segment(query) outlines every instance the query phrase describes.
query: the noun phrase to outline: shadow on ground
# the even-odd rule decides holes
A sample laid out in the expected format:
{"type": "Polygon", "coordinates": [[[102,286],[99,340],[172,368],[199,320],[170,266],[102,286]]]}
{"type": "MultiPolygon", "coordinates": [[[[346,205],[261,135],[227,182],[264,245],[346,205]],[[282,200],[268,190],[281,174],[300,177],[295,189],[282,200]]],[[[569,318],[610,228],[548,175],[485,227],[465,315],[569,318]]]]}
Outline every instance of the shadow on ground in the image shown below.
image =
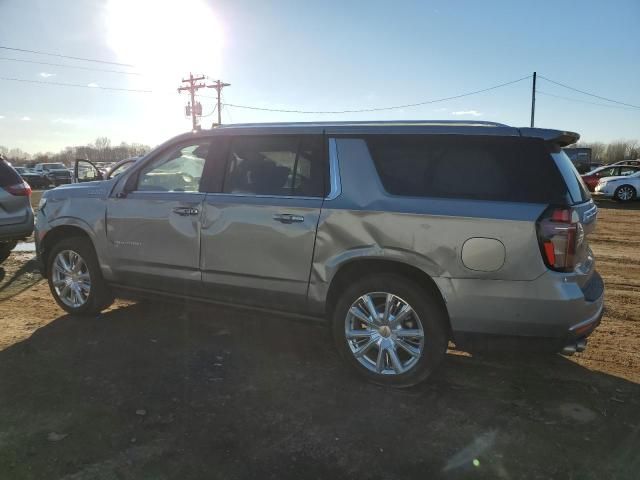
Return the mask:
{"type": "Polygon", "coordinates": [[[623,203],[608,199],[595,199],[595,202],[599,208],[605,209],[616,210],[640,210],[640,201],[637,200],[625,203],[623,203]]]}
{"type": "Polygon", "coordinates": [[[229,309],[171,306],[142,303],[120,308],[91,319],[62,316],[23,341],[0,352],[0,478],[140,479],[191,478],[430,478],[636,478],[640,463],[640,387],[636,384],[585,369],[559,356],[521,362],[485,361],[449,354],[445,367],[430,383],[402,392],[365,384],[345,369],[333,351],[326,328],[229,309]]]}
{"type": "Polygon", "coordinates": [[[25,261],[14,261],[12,255],[5,265],[0,266],[0,304],[4,301],[28,289],[43,279],[39,272],[35,258],[25,261]]]}

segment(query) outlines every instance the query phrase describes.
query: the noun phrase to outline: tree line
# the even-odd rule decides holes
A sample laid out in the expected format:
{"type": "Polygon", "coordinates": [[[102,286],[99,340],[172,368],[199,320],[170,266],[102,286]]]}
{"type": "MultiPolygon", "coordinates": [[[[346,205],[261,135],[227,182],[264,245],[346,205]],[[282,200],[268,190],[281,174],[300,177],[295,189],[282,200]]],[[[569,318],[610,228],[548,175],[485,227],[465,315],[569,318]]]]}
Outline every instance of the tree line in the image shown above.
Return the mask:
{"type": "MultiPolygon", "coordinates": [[[[110,139],[106,137],[100,137],[88,145],[68,147],[56,153],[49,152],[32,155],[17,148],[8,148],[0,145],[0,151],[8,161],[16,165],[27,165],[36,163],[59,162],[71,167],[77,158],[89,160],[93,162],[115,162],[127,158],[138,156],[146,153],[150,150],[149,146],[138,143],[130,143],[123,142],[113,147],[110,139]]],[[[592,161],[605,164],[613,163],[619,161],[640,159],[640,142],[636,140],[617,140],[609,143],[599,142],[580,142],[572,146],[592,148],[592,161]]]]}
{"type": "Polygon", "coordinates": [[[592,162],[608,164],[624,160],[631,160],[640,159],[640,142],[637,140],[619,140],[608,143],[600,142],[578,142],[574,147],[583,147],[590,148],[592,152],[592,162]]]}
{"type": "Polygon", "coordinates": [[[8,161],[15,165],[25,165],[27,166],[38,163],[62,163],[69,167],[73,165],[76,159],[85,159],[94,162],[116,162],[123,159],[142,155],[150,151],[150,146],[138,143],[129,143],[123,142],[118,145],[112,145],[110,139],[106,137],[99,137],[94,142],[87,145],[65,147],[64,149],[56,153],[52,152],[40,153],[32,155],[18,148],[10,148],[0,145],[0,151],[8,161]]]}

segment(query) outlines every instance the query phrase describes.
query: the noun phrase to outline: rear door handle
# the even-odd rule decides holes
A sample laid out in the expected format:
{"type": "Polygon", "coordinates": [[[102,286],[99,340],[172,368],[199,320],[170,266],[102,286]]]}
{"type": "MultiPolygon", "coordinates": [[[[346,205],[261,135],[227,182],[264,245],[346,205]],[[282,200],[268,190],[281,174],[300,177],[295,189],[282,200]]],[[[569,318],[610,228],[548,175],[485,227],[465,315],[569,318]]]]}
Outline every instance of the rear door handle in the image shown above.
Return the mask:
{"type": "Polygon", "coordinates": [[[193,216],[198,214],[199,212],[197,208],[189,207],[177,207],[173,209],[173,212],[181,216],[193,216]]]}
{"type": "Polygon", "coordinates": [[[288,214],[276,214],[272,216],[274,220],[285,224],[298,223],[304,222],[304,216],[288,214]]]}

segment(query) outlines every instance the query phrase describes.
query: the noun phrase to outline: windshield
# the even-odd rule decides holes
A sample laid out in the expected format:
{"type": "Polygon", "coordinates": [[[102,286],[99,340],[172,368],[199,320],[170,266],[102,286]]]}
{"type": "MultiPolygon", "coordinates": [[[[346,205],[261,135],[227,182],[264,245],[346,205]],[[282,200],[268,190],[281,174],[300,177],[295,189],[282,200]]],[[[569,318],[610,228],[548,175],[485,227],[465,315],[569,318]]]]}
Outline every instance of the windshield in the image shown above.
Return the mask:
{"type": "Polygon", "coordinates": [[[50,170],[57,169],[66,169],[65,165],[61,163],[49,163],[47,164],[43,164],[42,167],[44,169],[50,170]]]}

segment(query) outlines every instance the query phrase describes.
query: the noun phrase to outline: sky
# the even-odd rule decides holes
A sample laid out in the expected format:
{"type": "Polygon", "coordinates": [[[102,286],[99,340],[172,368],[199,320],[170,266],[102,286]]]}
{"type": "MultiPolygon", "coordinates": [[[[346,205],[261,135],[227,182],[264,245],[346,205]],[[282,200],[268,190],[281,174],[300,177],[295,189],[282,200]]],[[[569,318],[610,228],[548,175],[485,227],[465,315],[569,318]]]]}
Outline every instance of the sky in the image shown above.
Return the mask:
{"type": "MultiPolygon", "coordinates": [[[[640,105],[640,0],[580,1],[498,1],[426,0],[420,1],[180,0],[0,0],[0,46],[40,51],[126,64],[134,67],[68,59],[0,49],[0,78],[82,85],[73,87],[0,80],[0,145],[36,153],[92,142],[99,136],[108,136],[114,144],[124,141],[155,145],[192,127],[184,112],[187,95],[176,92],[183,77],[191,72],[232,83],[223,92],[224,103],[274,109],[324,111],[363,109],[416,103],[471,92],[526,77],[533,72],[575,88],[634,105],[640,105]],[[12,61],[7,58],[128,72],[136,75],[12,61]],[[103,90],[95,86],[152,91],[148,93],[103,90]]],[[[529,126],[531,103],[531,78],[492,91],[443,102],[386,111],[342,114],[310,114],[265,112],[225,106],[222,111],[223,123],[296,121],[436,119],[496,121],[516,126],[529,126]]],[[[538,78],[535,126],[578,131],[584,141],[611,141],[619,138],[640,139],[640,110],[607,103],[538,78]]],[[[202,98],[205,128],[216,120],[213,98],[202,98]]],[[[214,97],[214,89],[200,90],[201,94],[214,97]]]]}

